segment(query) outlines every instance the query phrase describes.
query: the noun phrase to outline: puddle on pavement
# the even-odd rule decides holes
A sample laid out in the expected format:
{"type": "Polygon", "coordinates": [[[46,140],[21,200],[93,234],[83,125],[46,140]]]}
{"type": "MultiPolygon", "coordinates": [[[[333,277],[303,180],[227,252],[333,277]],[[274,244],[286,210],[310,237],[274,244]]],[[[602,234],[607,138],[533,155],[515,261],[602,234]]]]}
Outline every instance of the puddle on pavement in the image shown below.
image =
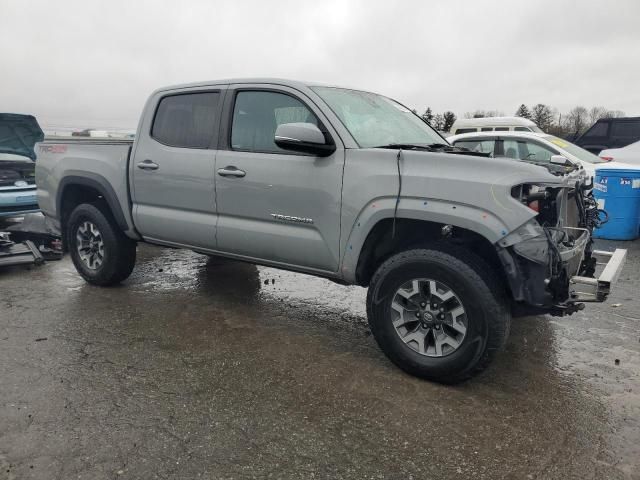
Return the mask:
{"type": "MultiPolygon", "coordinates": [[[[431,437],[424,454],[442,458],[441,471],[478,477],[495,465],[512,474],[560,478],[588,470],[602,478],[631,478],[639,465],[638,344],[629,344],[629,337],[638,333],[625,310],[602,306],[568,318],[533,317],[515,321],[507,348],[488,371],[470,382],[452,389],[405,376],[385,359],[367,334],[364,288],[340,286],[324,279],[195,254],[187,251],[141,246],[135,273],[121,287],[97,288],[85,284],[67,260],[30,272],[41,301],[19,311],[16,292],[11,311],[38,318],[37,309],[58,311],[57,320],[37,333],[50,339],[28,348],[50,349],[53,361],[42,352],[48,371],[72,380],[74,388],[58,383],[59,401],[69,402],[80,417],[108,423],[113,415],[124,421],[141,416],[141,407],[131,391],[151,399],[152,429],[170,417],[178,432],[197,431],[202,438],[210,438],[208,429],[192,423],[197,416],[216,422],[221,415],[230,425],[272,418],[274,405],[282,407],[284,414],[272,420],[286,432],[272,442],[273,426],[251,423],[256,443],[288,445],[289,452],[304,454],[314,438],[328,457],[348,463],[350,454],[359,458],[364,466],[377,463],[397,468],[394,458],[384,456],[398,446],[410,444],[416,428],[429,428],[431,437]],[[334,433],[345,431],[356,443],[347,447],[333,440],[334,433]],[[452,435],[459,450],[445,448],[452,435]],[[365,461],[367,452],[374,452],[376,461],[365,461]],[[424,401],[432,405],[425,419],[424,401]],[[174,409],[173,399],[180,399],[180,409],[174,409]]],[[[219,436],[242,446],[244,437],[231,427],[219,436]]],[[[6,323],[7,339],[25,332],[19,323],[6,323]]],[[[48,377],[35,377],[42,391],[49,391],[48,377]]],[[[102,442],[107,452],[120,431],[102,442]]],[[[149,437],[149,453],[161,448],[149,437]]],[[[417,465],[407,464],[405,473],[415,473],[417,465]]],[[[167,440],[182,448],[173,436],[167,440]]]]}
{"type": "Polygon", "coordinates": [[[144,251],[137,264],[131,282],[134,288],[158,293],[185,290],[229,302],[236,300],[247,304],[262,302],[275,304],[281,302],[291,307],[313,307],[326,313],[327,319],[339,319],[362,326],[366,325],[366,289],[355,286],[342,286],[328,280],[316,277],[214,257],[209,257],[184,250],[163,250],[160,256],[155,248],[150,252],[144,251]]]}
{"type": "MultiPolygon", "coordinates": [[[[563,385],[570,390],[574,388],[592,389],[605,395],[607,408],[615,413],[616,419],[609,427],[610,457],[619,459],[640,457],[639,435],[640,429],[640,393],[638,376],[640,372],[640,348],[627,339],[640,336],[636,322],[631,321],[624,309],[612,312],[609,304],[588,307],[588,311],[576,315],[559,319],[540,317],[515,321],[525,323],[514,326],[513,336],[508,348],[512,370],[503,374],[518,372],[522,375],[528,375],[539,367],[530,363],[532,358],[546,362],[559,376],[555,389],[563,385]],[[521,358],[523,364],[519,368],[513,364],[517,349],[524,349],[530,353],[521,358]],[[616,366],[615,358],[621,362],[616,366]]],[[[148,257],[138,264],[139,275],[135,287],[158,292],[185,289],[233,302],[272,304],[284,303],[288,308],[309,307],[308,311],[315,312],[325,324],[338,321],[345,327],[359,326],[366,329],[366,289],[341,286],[327,280],[265,267],[258,267],[218,258],[210,258],[186,251],[165,250],[162,255],[148,257]]],[[[629,474],[637,465],[620,460],[618,469],[629,474]]],[[[622,288],[617,294],[629,301],[633,295],[622,288]]],[[[493,369],[508,368],[508,365],[495,365],[493,369]]]]}

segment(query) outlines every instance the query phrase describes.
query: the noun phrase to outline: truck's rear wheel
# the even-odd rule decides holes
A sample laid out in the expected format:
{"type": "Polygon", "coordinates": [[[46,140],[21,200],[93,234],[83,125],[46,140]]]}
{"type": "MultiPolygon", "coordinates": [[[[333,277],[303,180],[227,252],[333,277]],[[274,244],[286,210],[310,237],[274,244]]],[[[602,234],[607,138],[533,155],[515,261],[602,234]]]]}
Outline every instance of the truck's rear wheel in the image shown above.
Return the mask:
{"type": "Polygon", "coordinates": [[[469,378],[486,368],[507,340],[510,323],[510,315],[502,286],[489,266],[478,257],[466,250],[443,245],[431,248],[405,251],[392,256],[378,268],[371,281],[367,301],[368,320],[374,337],[385,354],[398,366],[410,374],[445,383],[456,383],[469,378]]]}
{"type": "Polygon", "coordinates": [[[125,235],[116,224],[107,209],[99,207],[93,204],[81,204],[72,211],[68,222],[67,239],[72,260],[79,274],[89,283],[102,286],[117,284],[127,278],[131,273],[135,264],[136,254],[136,243],[125,235]]]}

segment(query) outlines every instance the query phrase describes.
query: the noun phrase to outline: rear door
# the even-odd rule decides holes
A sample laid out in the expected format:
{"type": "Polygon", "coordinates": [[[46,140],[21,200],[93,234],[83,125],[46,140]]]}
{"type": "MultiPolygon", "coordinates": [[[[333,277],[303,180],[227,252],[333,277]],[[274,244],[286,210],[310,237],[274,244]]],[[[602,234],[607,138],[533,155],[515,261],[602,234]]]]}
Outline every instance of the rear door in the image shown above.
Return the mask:
{"type": "Polygon", "coordinates": [[[146,108],[147,113],[138,133],[137,145],[130,164],[133,208],[133,214],[136,226],[144,239],[165,243],[214,249],[216,245],[215,236],[216,212],[214,171],[217,136],[225,86],[206,89],[188,89],[157,94],[146,108]]]}
{"type": "Polygon", "coordinates": [[[228,90],[224,116],[225,120],[220,149],[216,158],[216,182],[218,214],[217,238],[220,251],[260,260],[330,272],[337,272],[339,260],[340,216],[344,149],[338,136],[316,105],[300,91],[283,86],[261,85],[235,85],[228,90]],[[336,143],[337,149],[330,157],[319,157],[283,150],[274,144],[275,129],[280,123],[309,122],[315,124],[336,143]]]}

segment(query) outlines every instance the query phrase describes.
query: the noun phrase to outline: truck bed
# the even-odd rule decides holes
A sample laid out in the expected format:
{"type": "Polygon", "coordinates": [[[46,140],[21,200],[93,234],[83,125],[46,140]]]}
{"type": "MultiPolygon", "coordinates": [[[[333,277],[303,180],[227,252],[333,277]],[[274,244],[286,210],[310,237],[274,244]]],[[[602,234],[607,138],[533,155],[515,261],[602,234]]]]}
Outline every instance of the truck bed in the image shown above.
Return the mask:
{"type": "Polygon", "coordinates": [[[134,140],[130,138],[69,137],[47,136],[44,141],[36,145],[36,181],[38,188],[38,200],[42,211],[56,221],[60,220],[58,213],[61,200],[59,189],[63,189],[65,183],[81,177],[81,185],[99,189],[112,209],[119,214],[114,214],[116,220],[124,231],[135,231],[131,216],[128,177],[128,163],[134,140]]]}
{"type": "Polygon", "coordinates": [[[64,144],[71,143],[86,145],[132,145],[135,139],[131,138],[112,138],[90,137],[68,136],[45,136],[44,141],[40,143],[40,145],[53,143],[57,144],[64,143],[64,144]]]}

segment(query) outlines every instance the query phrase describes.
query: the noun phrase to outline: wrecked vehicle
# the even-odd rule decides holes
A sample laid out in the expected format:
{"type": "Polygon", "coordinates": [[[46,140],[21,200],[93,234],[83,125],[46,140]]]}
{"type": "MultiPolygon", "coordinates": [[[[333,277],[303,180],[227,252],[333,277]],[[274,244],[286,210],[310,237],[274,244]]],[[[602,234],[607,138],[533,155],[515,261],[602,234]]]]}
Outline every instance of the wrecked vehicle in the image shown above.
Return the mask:
{"type": "MultiPolygon", "coordinates": [[[[36,195],[35,174],[35,152],[33,148],[35,143],[44,140],[44,135],[34,116],[20,114],[0,113],[0,223],[6,218],[18,216],[39,211],[36,195]]],[[[30,264],[43,264],[44,258],[37,245],[27,238],[16,239],[8,232],[0,231],[0,266],[8,266],[30,264]]]]}
{"type": "Polygon", "coordinates": [[[574,164],[544,165],[488,157],[479,163],[468,150],[453,147],[410,110],[392,99],[372,93],[291,81],[255,79],[209,82],[159,89],[150,96],[141,118],[135,141],[104,139],[49,141],[39,144],[36,172],[40,207],[63,231],[63,242],[82,278],[95,285],[111,285],[125,280],[134,268],[137,242],[142,241],[326,277],[342,284],[368,286],[367,311],[371,331],[382,350],[396,365],[413,375],[448,383],[463,381],[487,367],[507,339],[512,313],[571,314],[590,302],[604,302],[622,267],[626,251],[593,252],[590,233],[599,216],[582,169],[574,164]]]}
{"type": "Polygon", "coordinates": [[[34,143],[44,140],[44,135],[37,122],[33,116],[7,113],[0,113],[0,217],[10,217],[39,211],[36,194],[35,173],[35,153],[33,149],[34,143]]]}

